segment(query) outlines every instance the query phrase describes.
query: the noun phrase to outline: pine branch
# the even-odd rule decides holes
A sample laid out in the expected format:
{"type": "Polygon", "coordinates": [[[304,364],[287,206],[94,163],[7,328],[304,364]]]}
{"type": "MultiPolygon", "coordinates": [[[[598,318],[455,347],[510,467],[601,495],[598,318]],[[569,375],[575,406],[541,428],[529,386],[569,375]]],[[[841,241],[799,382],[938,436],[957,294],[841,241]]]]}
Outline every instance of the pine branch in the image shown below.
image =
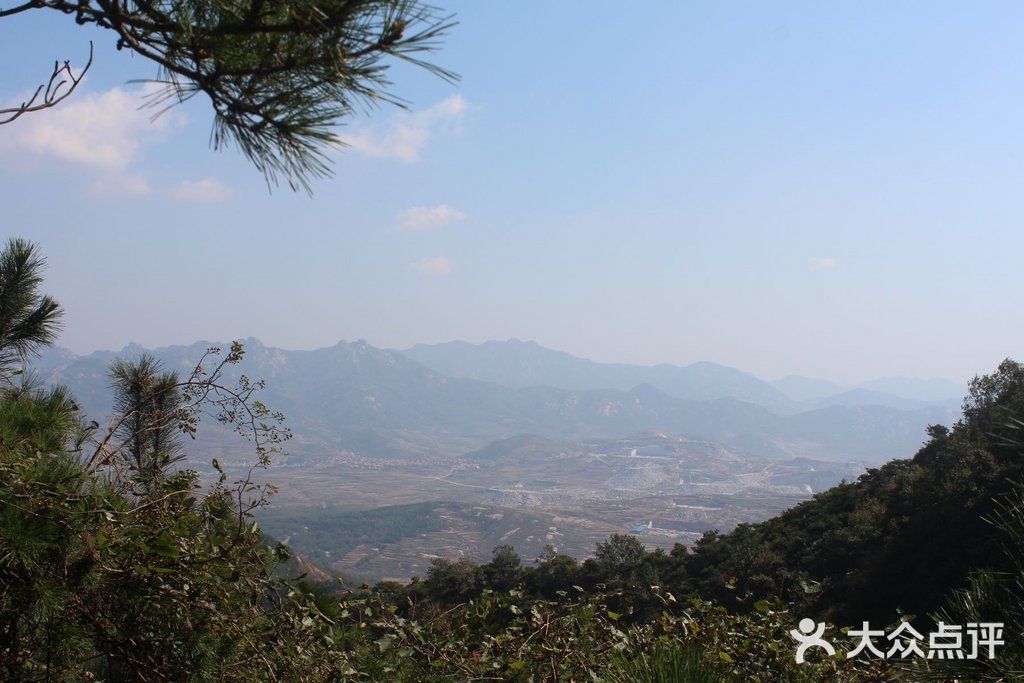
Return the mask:
{"type": "MultiPolygon", "coordinates": [[[[42,7],[75,16],[77,23],[93,25],[116,32],[118,49],[128,49],[155,63],[160,70],[154,82],[164,86],[147,101],[159,113],[200,93],[207,95],[214,109],[213,148],[235,145],[265,176],[271,187],[285,181],[292,189],[310,190],[310,180],[331,175],[326,151],[341,146],[333,130],[356,111],[384,103],[404,107],[406,102],[392,93],[387,73],[391,59],[415,65],[451,82],[458,81],[456,74],[424,60],[421,56],[438,50],[440,39],[455,26],[454,18],[416,0],[115,0],[34,0],[6,11],[8,15],[42,7]]],[[[1,112],[10,122],[26,113],[54,106],[71,94],[92,62],[91,48],[89,64],[76,78],[67,62],[24,104],[1,112]]]]}

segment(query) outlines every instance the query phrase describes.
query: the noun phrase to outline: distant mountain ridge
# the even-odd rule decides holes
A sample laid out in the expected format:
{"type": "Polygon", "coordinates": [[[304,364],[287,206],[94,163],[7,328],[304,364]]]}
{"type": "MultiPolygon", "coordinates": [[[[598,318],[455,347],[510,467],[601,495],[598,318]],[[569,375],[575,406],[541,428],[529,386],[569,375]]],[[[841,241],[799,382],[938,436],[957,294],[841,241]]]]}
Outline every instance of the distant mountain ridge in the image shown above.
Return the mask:
{"type": "Polygon", "coordinates": [[[856,388],[923,401],[938,402],[961,399],[965,393],[965,388],[946,379],[940,378],[925,379],[901,377],[884,377],[860,383],[856,388]]]}
{"type": "Polygon", "coordinates": [[[861,406],[878,405],[901,409],[915,409],[929,407],[958,407],[964,388],[944,379],[882,378],[847,387],[829,381],[793,375],[770,382],[738,369],[709,362],[699,362],[684,366],[661,364],[650,366],[596,362],[544,347],[535,342],[511,339],[506,341],[489,341],[478,344],[456,341],[430,345],[420,344],[398,352],[445,375],[493,382],[512,387],[547,386],[571,390],[610,388],[629,390],[641,384],[648,384],[675,398],[694,400],[735,399],[756,404],[782,414],[835,405],[861,406]]]}
{"type": "Polygon", "coordinates": [[[514,339],[506,341],[490,341],[475,345],[461,341],[432,345],[418,345],[398,352],[448,376],[493,382],[515,388],[542,386],[578,391],[598,389],[616,389],[628,391],[642,384],[648,384],[676,398],[692,400],[708,400],[731,398],[760,405],[776,412],[793,412],[799,407],[782,392],[754,376],[737,369],[708,362],[700,362],[685,366],[662,364],[652,366],[600,363],[543,347],[535,342],[514,339]]]}
{"type": "MultiPolygon", "coordinates": [[[[492,382],[445,375],[399,352],[378,349],[361,340],[310,351],[294,351],[268,347],[250,338],[241,370],[248,376],[267,380],[266,403],[284,412],[297,437],[292,451],[312,458],[343,450],[373,458],[449,457],[483,447],[492,441],[526,433],[558,439],[616,438],[655,428],[669,433],[710,438],[762,457],[802,456],[835,460],[862,459],[877,462],[910,453],[922,442],[926,424],[949,421],[949,412],[938,409],[900,410],[878,406],[830,406],[782,415],[752,402],[731,397],[697,400],[675,397],[649,382],[628,388],[593,388],[575,391],[549,386],[513,387],[492,382]]],[[[102,417],[110,405],[107,369],[111,360],[119,355],[136,356],[144,349],[129,345],[120,354],[106,351],[79,357],[57,351],[41,359],[34,367],[47,382],[68,384],[89,415],[102,417]]],[[[163,347],[152,351],[170,368],[186,373],[211,343],[201,341],[191,345],[163,347]]]]}
{"type": "Polygon", "coordinates": [[[945,406],[953,410],[960,406],[962,400],[958,397],[933,401],[905,398],[895,395],[863,388],[854,388],[816,400],[804,402],[808,408],[838,405],[858,406],[879,405],[904,410],[912,410],[930,407],[945,406]]]}
{"type": "Polygon", "coordinates": [[[843,387],[831,381],[794,375],[790,375],[781,379],[769,383],[794,401],[801,402],[823,399],[840,393],[844,391],[843,387]]]}

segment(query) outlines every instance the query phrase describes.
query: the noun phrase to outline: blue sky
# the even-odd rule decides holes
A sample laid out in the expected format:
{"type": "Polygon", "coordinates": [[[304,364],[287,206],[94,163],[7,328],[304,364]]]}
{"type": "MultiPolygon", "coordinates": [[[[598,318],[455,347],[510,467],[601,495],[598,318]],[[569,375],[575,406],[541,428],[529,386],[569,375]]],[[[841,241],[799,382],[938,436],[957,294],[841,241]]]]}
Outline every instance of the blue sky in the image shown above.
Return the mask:
{"type": "Polygon", "coordinates": [[[313,198],[281,189],[269,195],[261,176],[235,152],[209,150],[210,110],[199,99],[152,124],[137,108],[139,86],[128,81],[156,75],[149,62],[114,50],[110,35],[83,29],[63,15],[15,16],[0,23],[0,98],[11,103],[45,75],[54,57],[80,59],[95,39],[97,62],[82,89],[61,108],[0,128],[0,195],[7,231],[40,241],[50,261],[48,286],[69,310],[62,343],[77,351],[252,336],[287,348],[311,348],[358,337],[388,347],[454,339],[527,338],[597,360],[647,363],[717,361],[770,378],[796,373],[850,382],[882,375],[941,376],[962,380],[1020,352],[1024,335],[1024,192],[1024,6],[1017,3],[722,3],[448,2],[461,22],[435,60],[463,76],[456,87],[407,67],[393,69],[397,92],[412,102],[410,113],[378,110],[338,131],[353,147],[335,156],[336,178],[315,183],[313,198]]]}

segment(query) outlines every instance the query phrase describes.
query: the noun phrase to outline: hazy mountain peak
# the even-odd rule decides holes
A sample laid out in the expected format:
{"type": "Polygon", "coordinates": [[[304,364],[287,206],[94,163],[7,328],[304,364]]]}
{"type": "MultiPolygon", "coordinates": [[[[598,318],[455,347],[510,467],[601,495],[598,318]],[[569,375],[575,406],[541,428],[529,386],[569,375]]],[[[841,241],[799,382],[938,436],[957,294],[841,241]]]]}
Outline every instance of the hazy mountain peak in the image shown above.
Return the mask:
{"type": "Polygon", "coordinates": [[[513,345],[529,348],[541,348],[540,344],[533,340],[523,340],[516,337],[512,337],[504,341],[496,340],[490,340],[484,343],[487,345],[495,346],[504,344],[513,345]]]}
{"type": "Polygon", "coordinates": [[[119,353],[126,356],[136,356],[146,351],[147,349],[137,342],[131,342],[122,347],[119,353]]]}
{"type": "Polygon", "coordinates": [[[457,342],[417,346],[398,352],[444,375],[493,382],[516,388],[546,386],[575,391],[598,389],[615,389],[630,391],[642,384],[646,384],[669,396],[692,400],[705,400],[729,397],[758,404],[779,412],[791,412],[796,406],[785,394],[750,374],[737,369],[710,362],[700,362],[685,366],[666,364],[651,366],[596,362],[544,347],[535,342],[511,339],[504,341],[493,340],[480,344],[457,342]]]}

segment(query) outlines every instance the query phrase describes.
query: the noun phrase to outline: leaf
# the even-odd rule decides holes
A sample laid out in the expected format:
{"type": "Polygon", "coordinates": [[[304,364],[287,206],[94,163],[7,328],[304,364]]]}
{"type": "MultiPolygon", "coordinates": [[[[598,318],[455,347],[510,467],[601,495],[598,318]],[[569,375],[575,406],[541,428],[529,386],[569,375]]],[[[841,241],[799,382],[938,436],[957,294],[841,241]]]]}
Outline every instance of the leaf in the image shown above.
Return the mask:
{"type": "Polygon", "coordinates": [[[170,558],[177,558],[180,554],[180,549],[174,538],[165,530],[150,544],[150,549],[160,556],[170,558]]]}
{"type": "Polygon", "coordinates": [[[720,659],[725,663],[732,664],[734,661],[733,657],[726,652],[720,651],[718,654],[720,659]]]}

